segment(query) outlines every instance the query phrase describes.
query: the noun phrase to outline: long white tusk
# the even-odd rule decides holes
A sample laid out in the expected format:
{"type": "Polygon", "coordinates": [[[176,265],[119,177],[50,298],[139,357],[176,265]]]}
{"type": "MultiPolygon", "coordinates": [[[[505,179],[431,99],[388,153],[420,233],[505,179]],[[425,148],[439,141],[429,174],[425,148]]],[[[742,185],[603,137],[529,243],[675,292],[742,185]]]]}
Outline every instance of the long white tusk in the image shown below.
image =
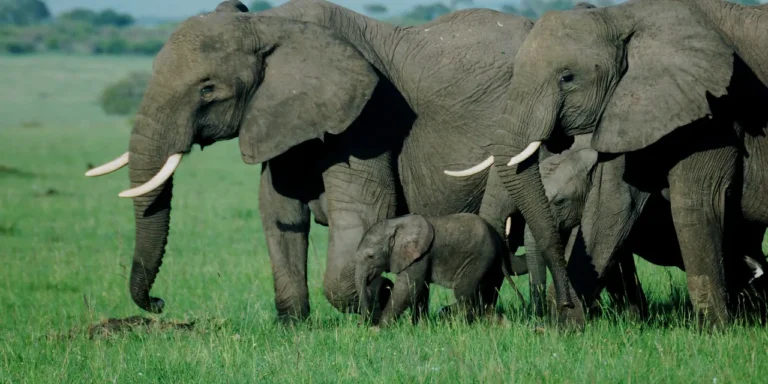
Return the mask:
{"type": "Polygon", "coordinates": [[[510,166],[518,164],[522,162],[527,159],[536,152],[543,142],[540,141],[535,141],[530,144],[519,154],[515,156],[511,159],[507,165],[510,166]]]}
{"type": "Polygon", "coordinates": [[[505,225],[505,235],[508,237],[511,231],[511,217],[507,217],[505,225]]]}
{"type": "Polygon", "coordinates": [[[168,158],[166,162],[159,172],[154,177],[144,184],[132,189],[126,190],[120,193],[118,197],[124,197],[131,198],[145,195],[165,183],[172,175],[180,163],[182,157],[182,153],[176,153],[168,158]]]}
{"type": "Polygon", "coordinates": [[[120,169],[129,163],[129,152],[125,152],[125,153],[113,160],[107,163],[89,170],[84,175],[89,177],[105,175],[111,173],[120,169]]]}
{"type": "Polygon", "coordinates": [[[479,164],[468,169],[460,171],[450,171],[446,170],[443,172],[447,175],[455,177],[464,177],[473,175],[481,172],[491,166],[494,162],[494,158],[495,157],[491,156],[479,164]]]}

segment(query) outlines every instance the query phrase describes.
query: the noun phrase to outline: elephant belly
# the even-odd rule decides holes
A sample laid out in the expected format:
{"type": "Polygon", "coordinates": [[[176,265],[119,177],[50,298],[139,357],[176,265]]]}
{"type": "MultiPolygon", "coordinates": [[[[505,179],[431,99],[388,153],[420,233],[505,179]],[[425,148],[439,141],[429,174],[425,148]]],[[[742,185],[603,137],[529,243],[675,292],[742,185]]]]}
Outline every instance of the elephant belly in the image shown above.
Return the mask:
{"type": "Polygon", "coordinates": [[[405,145],[398,159],[398,172],[410,213],[435,216],[457,213],[478,213],[485,188],[488,172],[484,172],[470,177],[458,178],[448,176],[443,171],[447,169],[464,169],[483,161],[487,154],[478,148],[469,148],[467,142],[460,143],[451,139],[433,140],[418,137],[418,134],[412,133],[405,145]]]}

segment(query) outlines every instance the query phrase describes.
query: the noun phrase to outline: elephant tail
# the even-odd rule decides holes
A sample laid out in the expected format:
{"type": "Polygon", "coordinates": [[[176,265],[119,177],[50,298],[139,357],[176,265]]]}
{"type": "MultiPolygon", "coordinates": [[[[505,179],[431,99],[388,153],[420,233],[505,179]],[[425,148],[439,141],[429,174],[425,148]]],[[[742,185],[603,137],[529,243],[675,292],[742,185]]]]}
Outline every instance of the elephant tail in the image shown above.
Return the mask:
{"type": "Polygon", "coordinates": [[[525,300],[523,296],[517,287],[510,274],[507,265],[507,258],[503,256],[502,261],[502,271],[506,279],[509,283],[515,292],[519,299],[522,304],[525,305],[525,300]]]}

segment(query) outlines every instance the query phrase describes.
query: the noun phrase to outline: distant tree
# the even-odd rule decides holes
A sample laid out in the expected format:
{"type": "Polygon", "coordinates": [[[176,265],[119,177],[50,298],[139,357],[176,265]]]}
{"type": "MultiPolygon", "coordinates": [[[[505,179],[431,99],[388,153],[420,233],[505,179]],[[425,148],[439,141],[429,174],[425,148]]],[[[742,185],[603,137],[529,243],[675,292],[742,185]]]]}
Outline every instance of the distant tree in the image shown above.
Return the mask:
{"type": "Polygon", "coordinates": [[[368,4],[364,5],[364,10],[369,13],[375,15],[382,15],[387,13],[388,11],[387,7],[381,4],[368,4]]]}
{"type": "Polygon", "coordinates": [[[50,19],[51,15],[45,3],[40,0],[0,0],[0,24],[11,24],[21,26],[25,26],[33,24],[37,24],[50,19]]]}
{"type": "Polygon", "coordinates": [[[76,8],[58,15],[58,19],[87,23],[96,26],[108,26],[125,27],[131,25],[135,22],[134,18],[128,14],[121,14],[111,9],[106,9],[99,12],[84,8],[76,8]]]}
{"type": "Polygon", "coordinates": [[[137,110],[150,79],[151,75],[148,71],[132,72],[125,78],[108,86],[104,89],[100,98],[100,104],[103,111],[109,115],[123,115],[125,116],[134,114],[137,110]]]}
{"type": "Polygon", "coordinates": [[[98,17],[96,12],[90,9],[84,8],[76,8],[64,12],[58,15],[56,19],[63,20],[74,21],[78,22],[82,22],[90,24],[94,24],[94,20],[98,17]]]}
{"type": "Polygon", "coordinates": [[[417,5],[403,16],[408,19],[423,21],[430,21],[443,15],[449,13],[453,10],[442,3],[434,3],[426,5],[417,5]]]}
{"type": "Polygon", "coordinates": [[[260,0],[256,0],[251,3],[249,7],[249,11],[252,12],[258,12],[268,10],[272,8],[271,2],[270,4],[269,1],[260,0]]]}
{"type": "Polygon", "coordinates": [[[135,21],[133,17],[129,14],[122,14],[118,13],[111,9],[107,9],[102,11],[96,15],[93,21],[94,25],[100,26],[105,25],[112,25],[118,27],[124,27],[132,25],[135,21]]]}

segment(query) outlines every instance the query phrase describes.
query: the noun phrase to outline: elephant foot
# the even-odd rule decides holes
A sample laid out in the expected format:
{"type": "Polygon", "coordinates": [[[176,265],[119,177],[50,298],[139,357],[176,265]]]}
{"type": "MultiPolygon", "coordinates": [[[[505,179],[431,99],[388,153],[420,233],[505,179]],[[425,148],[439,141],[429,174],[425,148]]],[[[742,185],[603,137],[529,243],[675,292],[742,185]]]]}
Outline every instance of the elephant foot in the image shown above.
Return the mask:
{"type": "Polygon", "coordinates": [[[291,325],[302,322],[309,318],[310,312],[309,302],[294,300],[276,300],[277,317],[278,323],[285,325],[291,325]]]}
{"type": "Polygon", "coordinates": [[[570,292],[572,301],[577,304],[573,307],[561,306],[556,305],[554,294],[554,289],[551,285],[547,292],[548,302],[547,306],[550,310],[550,318],[556,320],[556,324],[559,330],[564,331],[574,331],[578,332],[583,331],[586,323],[586,312],[580,300],[577,299],[573,291],[570,292]]]}

